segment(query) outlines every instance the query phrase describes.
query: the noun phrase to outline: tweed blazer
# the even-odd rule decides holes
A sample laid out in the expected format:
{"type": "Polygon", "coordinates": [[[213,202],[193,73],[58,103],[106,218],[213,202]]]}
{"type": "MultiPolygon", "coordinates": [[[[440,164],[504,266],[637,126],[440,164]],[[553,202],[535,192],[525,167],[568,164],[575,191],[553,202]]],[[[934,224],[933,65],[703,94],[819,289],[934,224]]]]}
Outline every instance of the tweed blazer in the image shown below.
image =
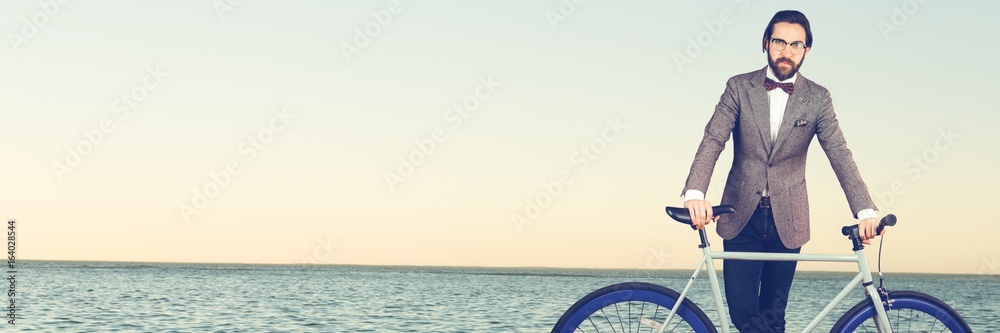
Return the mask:
{"type": "Polygon", "coordinates": [[[734,158],[723,192],[721,203],[734,206],[737,213],[721,215],[716,232],[725,239],[733,239],[748,222],[754,211],[766,186],[770,198],[776,229],[784,245],[789,248],[801,248],[810,238],[810,219],[805,174],[807,149],[815,136],[825,152],[847,198],[853,216],[862,209],[876,208],[862,179],[838,123],[829,91],[798,73],[793,92],[789,97],[782,121],[773,144],[771,138],[769,98],[764,87],[766,68],[729,78],[725,90],[707,126],[691,167],[683,192],[694,189],[706,193],[716,162],[727,141],[732,137],[734,158]]]}

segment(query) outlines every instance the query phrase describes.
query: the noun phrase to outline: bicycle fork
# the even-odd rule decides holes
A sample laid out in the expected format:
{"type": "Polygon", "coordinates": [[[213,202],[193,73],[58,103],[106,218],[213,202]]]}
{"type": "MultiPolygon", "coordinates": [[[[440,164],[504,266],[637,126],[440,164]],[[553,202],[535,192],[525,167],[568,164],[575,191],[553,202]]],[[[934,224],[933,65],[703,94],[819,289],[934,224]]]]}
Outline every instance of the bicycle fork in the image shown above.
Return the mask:
{"type": "Polygon", "coordinates": [[[875,323],[879,333],[891,333],[893,332],[887,316],[886,307],[891,300],[887,299],[883,300],[879,291],[874,285],[874,281],[870,269],[865,253],[863,248],[855,250],[855,253],[858,258],[858,264],[862,277],[862,285],[872,304],[876,312],[875,323]]]}

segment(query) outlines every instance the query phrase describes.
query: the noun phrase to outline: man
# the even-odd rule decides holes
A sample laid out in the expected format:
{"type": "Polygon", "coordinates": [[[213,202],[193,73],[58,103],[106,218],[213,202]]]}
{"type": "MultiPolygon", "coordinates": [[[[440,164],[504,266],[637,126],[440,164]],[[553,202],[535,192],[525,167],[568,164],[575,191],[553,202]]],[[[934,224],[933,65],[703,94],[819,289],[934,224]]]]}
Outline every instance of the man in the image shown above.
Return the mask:
{"type": "MultiPolygon", "coordinates": [[[[823,87],[803,77],[798,71],[814,43],[808,19],[799,11],[782,11],[775,14],[765,29],[762,44],[769,65],[762,69],[730,78],[705,132],[695,157],[683,192],[685,203],[696,227],[700,229],[712,221],[718,221],[717,232],[724,240],[724,251],[798,253],[810,236],[809,212],[805,176],[807,149],[814,136],[818,138],[846,195],[852,214],[859,219],[861,237],[868,243],[876,234],[877,220],[874,205],[844,139],[833,109],[830,93],[823,87]],[[705,195],[715,164],[731,134],[733,139],[734,157],[721,201],[736,208],[736,214],[715,217],[705,195]]],[[[784,313],[796,265],[794,261],[752,261],[724,260],[725,291],[733,323],[742,332],[784,332],[784,313]]]]}

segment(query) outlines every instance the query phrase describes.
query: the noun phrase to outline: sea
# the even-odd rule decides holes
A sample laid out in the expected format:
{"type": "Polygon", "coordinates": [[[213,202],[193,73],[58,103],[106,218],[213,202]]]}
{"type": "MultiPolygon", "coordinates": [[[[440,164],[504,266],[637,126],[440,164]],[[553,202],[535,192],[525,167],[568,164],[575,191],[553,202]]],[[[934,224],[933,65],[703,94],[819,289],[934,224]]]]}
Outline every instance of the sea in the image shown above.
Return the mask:
{"type": "MultiPolygon", "coordinates": [[[[47,332],[549,332],[558,318],[578,299],[603,286],[622,282],[637,281],[656,283],[679,291],[690,278],[691,271],[521,268],[307,265],[197,264],[36,261],[18,261],[15,289],[15,324],[4,323],[0,331],[47,332]]],[[[891,290],[915,290],[939,297],[963,315],[975,332],[1000,332],[1000,275],[950,275],[885,273],[885,286],[891,290]]],[[[853,273],[799,271],[793,284],[787,316],[789,332],[800,332],[839,290],[853,277],[853,273]]],[[[704,276],[695,283],[691,298],[712,318],[716,318],[708,280],[704,276]]],[[[825,320],[817,332],[827,332],[843,312],[863,299],[858,289],[825,320]]]]}

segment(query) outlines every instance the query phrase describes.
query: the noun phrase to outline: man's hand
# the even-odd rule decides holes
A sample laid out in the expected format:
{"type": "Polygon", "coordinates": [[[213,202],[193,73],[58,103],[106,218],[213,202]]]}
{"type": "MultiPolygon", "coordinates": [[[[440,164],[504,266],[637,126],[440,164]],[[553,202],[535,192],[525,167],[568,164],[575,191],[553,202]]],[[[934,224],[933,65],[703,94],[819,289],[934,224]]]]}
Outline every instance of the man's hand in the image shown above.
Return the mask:
{"type": "Polygon", "coordinates": [[[704,228],[708,224],[713,221],[717,221],[718,217],[713,215],[711,203],[707,200],[702,200],[692,199],[684,202],[684,206],[689,210],[689,214],[693,225],[699,230],[704,228]]]}
{"type": "MultiPolygon", "coordinates": [[[[877,236],[877,228],[879,224],[879,220],[876,218],[868,218],[861,221],[858,225],[859,234],[864,244],[871,244],[871,240],[877,236]]],[[[887,229],[884,228],[881,234],[885,234],[887,229]]]]}

